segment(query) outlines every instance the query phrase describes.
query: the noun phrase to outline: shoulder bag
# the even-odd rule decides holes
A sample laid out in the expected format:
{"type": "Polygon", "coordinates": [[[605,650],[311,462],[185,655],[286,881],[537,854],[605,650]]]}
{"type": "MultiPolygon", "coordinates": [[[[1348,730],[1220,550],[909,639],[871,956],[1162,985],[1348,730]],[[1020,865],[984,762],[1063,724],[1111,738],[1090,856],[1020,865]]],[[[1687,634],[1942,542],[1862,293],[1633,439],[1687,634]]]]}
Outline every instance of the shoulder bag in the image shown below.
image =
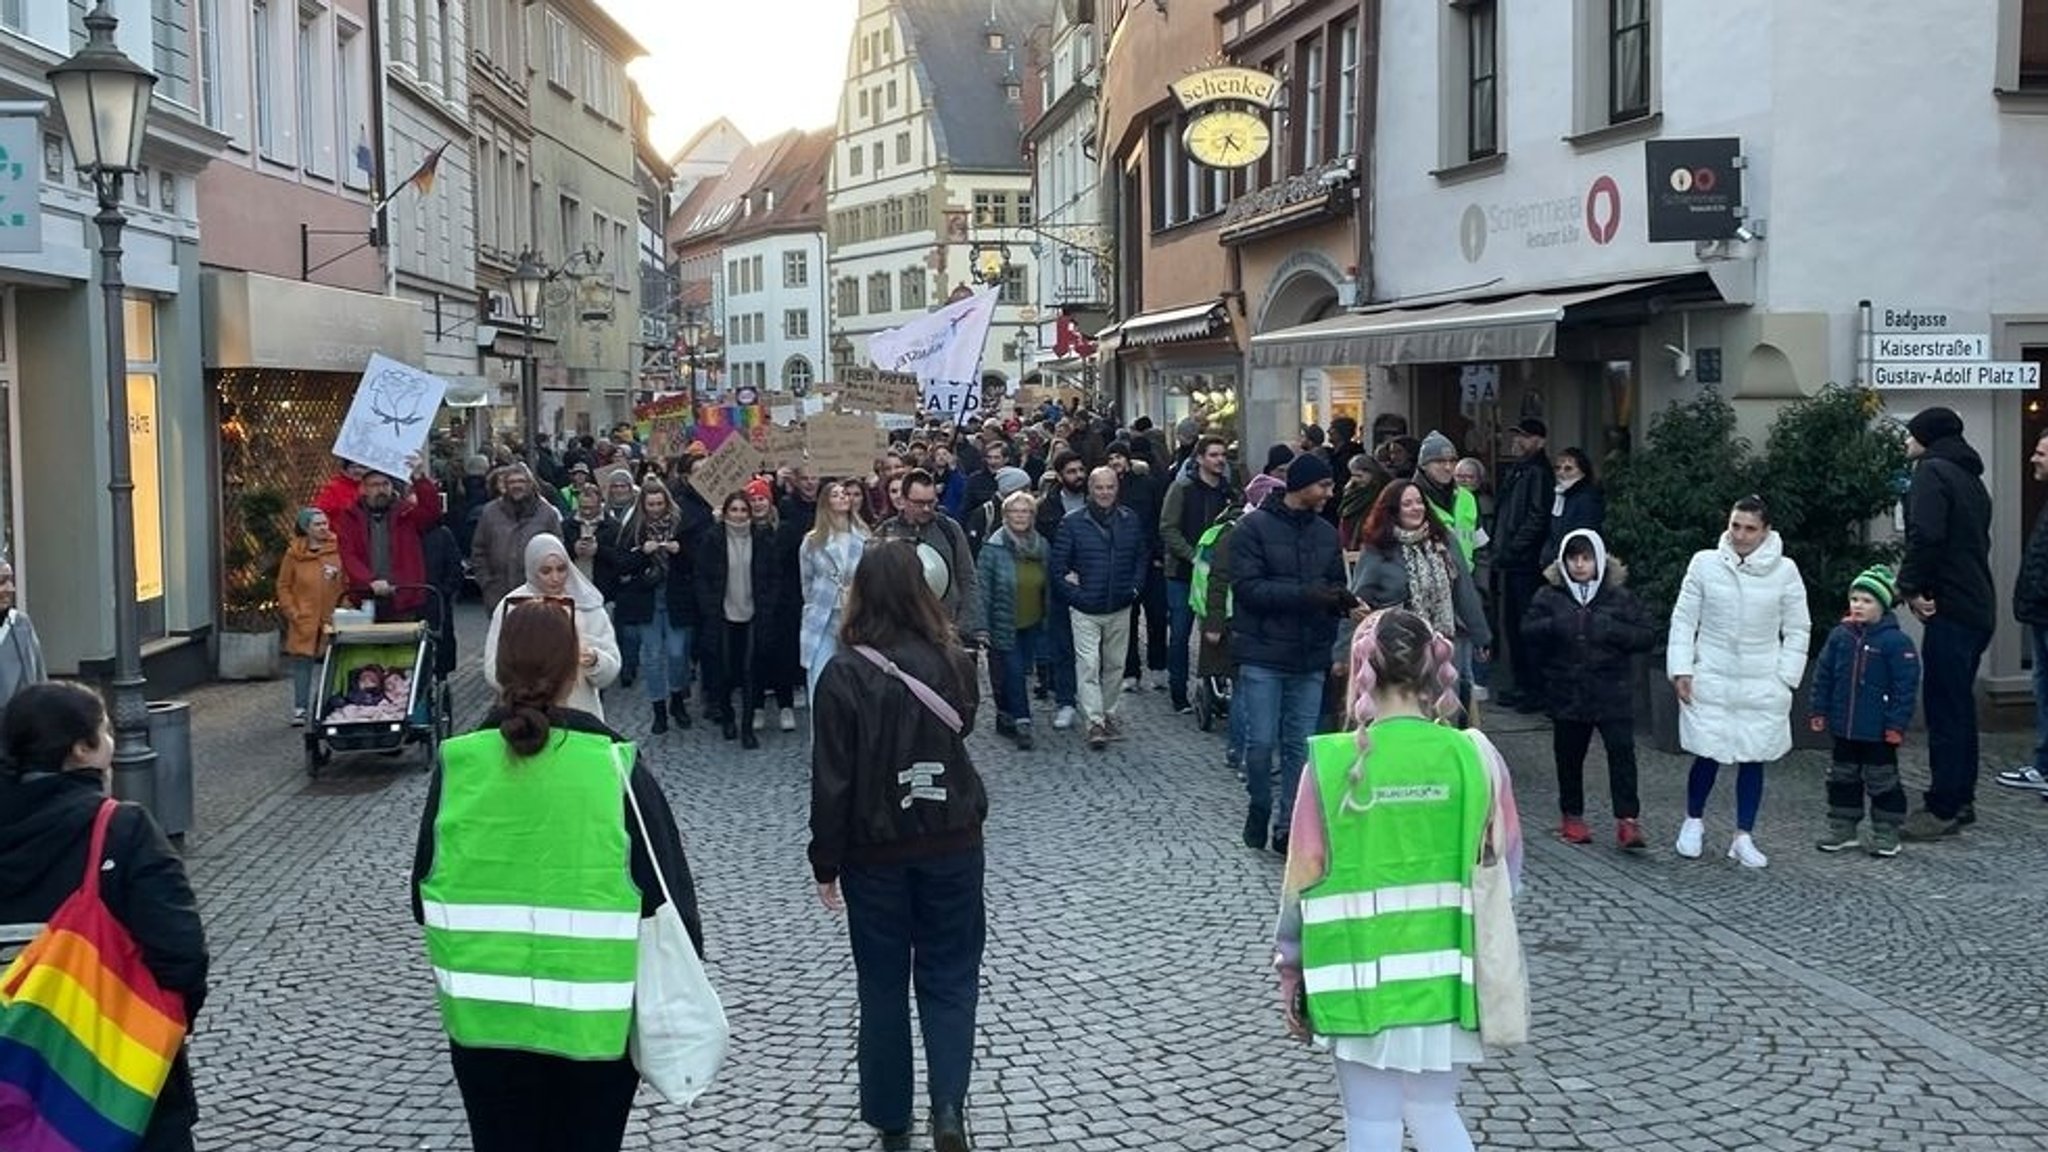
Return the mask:
{"type": "Polygon", "coordinates": [[[118,804],[105,798],[93,823],[83,882],[0,977],[0,1148],[75,1148],[85,1152],[125,1152],[138,1146],[185,1039],[189,1023],[181,996],[160,986],[144,963],[139,946],[101,900],[100,878],[107,828],[118,804]]]}
{"type": "Polygon", "coordinates": [[[964,723],[957,711],[935,690],[922,681],[906,672],[873,647],[865,645],[856,645],[855,650],[871,663],[900,682],[956,735],[963,734],[964,723]]]}
{"type": "MultiPolygon", "coordinates": [[[[1518,1045],[1528,1040],[1530,1011],[1526,968],[1512,902],[1511,881],[1498,823],[1489,813],[1471,880],[1474,918],[1474,965],[1481,1041],[1496,1048],[1518,1045]]],[[[1492,773],[1483,753],[1481,767],[1492,773]]]]}
{"type": "Polygon", "coordinates": [[[726,1055],[730,1031],[723,1007],[676,907],[632,783],[629,765],[634,753],[631,744],[613,744],[614,763],[664,901],[653,915],[640,921],[629,1056],[643,1079],[671,1104],[688,1105],[710,1086],[726,1055]]]}

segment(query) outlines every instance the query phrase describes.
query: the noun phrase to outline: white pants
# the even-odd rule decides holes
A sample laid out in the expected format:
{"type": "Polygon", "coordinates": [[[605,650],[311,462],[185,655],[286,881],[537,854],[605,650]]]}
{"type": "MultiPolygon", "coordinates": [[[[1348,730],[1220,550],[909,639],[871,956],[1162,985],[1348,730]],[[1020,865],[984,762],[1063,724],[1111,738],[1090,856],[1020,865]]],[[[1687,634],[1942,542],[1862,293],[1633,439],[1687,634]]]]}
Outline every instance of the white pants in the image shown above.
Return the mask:
{"type": "Polygon", "coordinates": [[[1077,683],[1076,701],[1087,722],[1094,726],[1115,715],[1120,699],[1124,661],[1130,633],[1130,617],[1128,609],[1101,615],[1086,614],[1076,609],[1069,609],[1075,654],[1077,683]]]}
{"type": "Polygon", "coordinates": [[[1402,1152],[1404,1124],[1417,1152],[1473,1152],[1474,1145],[1456,1106],[1463,1072],[1407,1072],[1382,1070],[1338,1058],[1335,1063],[1344,1110],[1348,1152],[1402,1152]]]}

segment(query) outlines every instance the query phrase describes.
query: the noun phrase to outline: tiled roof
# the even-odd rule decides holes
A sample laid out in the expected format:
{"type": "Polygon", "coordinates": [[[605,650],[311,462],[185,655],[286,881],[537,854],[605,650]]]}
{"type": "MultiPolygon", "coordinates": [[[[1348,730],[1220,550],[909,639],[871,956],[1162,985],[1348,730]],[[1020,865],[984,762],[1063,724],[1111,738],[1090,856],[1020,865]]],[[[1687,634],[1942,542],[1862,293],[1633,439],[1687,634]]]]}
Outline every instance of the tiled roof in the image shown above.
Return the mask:
{"type": "Polygon", "coordinates": [[[940,157],[956,170],[1028,172],[1021,142],[1025,105],[1007,100],[1004,88],[1009,80],[1026,89],[1035,82],[1028,72],[1027,39],[1034,28],[1052,21],[1055,0],[897,0],[908,24],[920,84],[934,114],[934,130],[940,157]],[[992,27],[1003,34],[1005,50],[992,53],[986,43],[992,27]]]}
{"type": "Polygon", "coordinates": [[[827,129],[802,134],[791,132],[778,139],[782,142],[775,158],[752,188],[743,194],[754,198],[754,209],[726,228],[727,243],[754,236],[795,231],[823,231],[825,224],[825,193],[834,140],[833,130],[827,129]]]}

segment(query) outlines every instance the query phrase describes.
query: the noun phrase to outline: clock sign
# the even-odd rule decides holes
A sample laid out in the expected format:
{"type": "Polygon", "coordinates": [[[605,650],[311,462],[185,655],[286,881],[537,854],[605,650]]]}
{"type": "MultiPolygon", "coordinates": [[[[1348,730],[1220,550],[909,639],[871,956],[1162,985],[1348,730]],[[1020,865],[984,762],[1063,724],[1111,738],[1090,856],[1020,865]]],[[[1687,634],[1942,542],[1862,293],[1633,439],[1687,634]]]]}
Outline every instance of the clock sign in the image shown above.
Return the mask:
{"type": "Polygon", "coordinates": [[[1269,126],[1261,117],[1243,110],[1221,109],[1206,112],[1191,121],[1183,134],[1183,142],[1188,154],[1204,165],[1219,168],[1241,168],[1255,163],[1266,155],[1271,143],[1269,126]]]}
{"type": "Polygon", "coordinates": [[[1260,161],[1270,149],[1271,135],[1264,112],[1271,108],[1280,86],[1276,78],[1262,72],[1233,66],[1213,68],[1189,74],[1169,87],[1190,118],[1181,138],[1188,155],[1199,163],[1216,168],[1232,169],[1246,167],[1260,161]]]}

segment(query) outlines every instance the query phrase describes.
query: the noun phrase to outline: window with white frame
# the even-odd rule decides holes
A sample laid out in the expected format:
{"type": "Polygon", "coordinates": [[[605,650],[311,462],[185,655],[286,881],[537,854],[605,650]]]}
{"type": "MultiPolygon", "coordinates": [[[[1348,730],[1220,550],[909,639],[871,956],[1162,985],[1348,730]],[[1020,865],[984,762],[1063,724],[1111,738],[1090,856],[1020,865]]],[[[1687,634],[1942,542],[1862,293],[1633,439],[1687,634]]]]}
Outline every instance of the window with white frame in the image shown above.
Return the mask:
{"type": "Polygon", "coordinates": [[[385,7],[386,28],[383,42],[393,64],[405,64],[411,62],[412,41],[406,34],[406,19],[413,9],[403,0],[387,0],[385,7]]]}
{"type": "Polygon", "coordinates": [[[1007,264],[1002,268],[998,298],[1000,304],[1024,304],[1030,302],[1026,269],[1022,264],[1007,264]]]}
{"type": "Polygon", "coordinates": [[[783,287],[788,288],[801,288],[808,286],[808,274],[809,264],[807,251],[795,250],[783,253],[783,287]]]}
{"type": "Polygon", "coordinates": [[[553,11],[547,11],[545,18],[547,45],[547,66],[546,77],[548,82],[567,92],[573,92],[574,64],[570,25],[566,19],[553,11]]]}
{"type": "Polygon", "coordinates": [[[375,166],[375,158],[368,132],[369,106],[369,64],[367,39],[362,28],[337,15],[334,67],[334,110],[337,118],[335,138],[349,150],[347,161],[341,165],[344,185],[353,188],[368,189],[375,166]]]}
{"type": "Polygon", "coordinates": [[[896,133],[895,142],[895,160],[898,165],[907,165],[912,162],[911,137],[908,131],[896,133]]]}
{"type": "MultiPolygon", "coordinates": [[[[158,78],[154,93],[155,97],[188,106],[192,103],[192,23],[191,0],[151,0],[152,61],[158,78]]],[[[18,19],[8,27],[21,27],[18,19]]]]}
{"type": "Polygon", "coordinates": [[[1616,123],[1645,116],[1650,112],[1651,21],[1650,0],[1610,0],[1610,51],[1608,113],[1609,123],[1616,123]]]}
{"type": "MultiPolygon", "coordinates": [[[[1573,0],[1575,50],[1572,136],[1587,135],[1612,126],[1648,122],[1657,114],[1660,99],[1657,75],[1659,70],[1658,13],[1662,0],[1573,0]]],[[[1600,136],[1594,141],[1605,142],[1609,136],[1600,136]]]]}
{"type": "Polygon", "coordinates": [[[435,47],[434,14],[437,0],[412,0],[413,19],[410,58],[412,62],[414,78],[422,85],[431,86],[438,84],[437,72],[439,57],[435,47]]]}
{"type": "MultiPolygon", "coordinates": [[[[220,129],[224,127],[222,85],[225,78],[223,74],[220,14],[220,0],[198,0],[198,79],[202,120],[209,127],[220,129]]],[[[11,5],[18,12],[22,0],[0,0],[0,23],[19,31],[19,24],[4,22],[4,5],[11,5]]]]}
{"type": "Polygon", "coordinates": [[[259,149],[268,157],[279,158],[279,133],[276,121],[277,105],[277,67],[273,15],[269,0],[252,0],[250,29],[251,67],[254,78],[254,99],[256,119],[256,138],[259,149]]]}
{"type": "Polygon", "coordinates": [[[859,281],[851,276],[840,278],[835,285],[835,303],[837,314],[843,317],[859,316],[859,281]]]}
{"type": "Polygon", "coordinates": [[[562,195],[559,199],[559,223],[562,247],[561,251],[566,255],[579,249],[581,244],[580,230],[581,224],[581,213],[580,202],[573,197],[562,195]]]}
{"type": "Polygon", "coordinates": [[[456,57],[454,40],[455,30],[450,0],[436,0],[437,8],[435,23],[437,84],[445,97],[452,98],[458,90],[458,68],[460,64],[456,57]]]}
{"type": "Polygon", "coordinates": [[[874,141],[871,146],[871,164],[872,172],[878,177],[883,173],[885,150],[882,141],[874,141]]]}
{"type": "Polygon", "coordinates": [[[809,360],[805,356],[791,356],[784,364],[783,373],[783,385],[791,390],[808,389],[814,381],[814,370],[809,360]]]}
{"type": "Polygon", "coordinates": [[[864,150],[858,145],[854,145],[849,149],[848,158],[848,171],[851,176],[863,176],[864,150]]]}
{"type": "Polygon", "coordinates": [[[1301,46],[1298,55],[1302,76],[1301,125],[1302,160],[1304,169],[1320,163],[1326,156],[1324,134],[1325,122],[1325,45],[1322,36],[1317,36],[1301,46]]]}
{"type": "Polygon", "coordinates": [[[784,311],[783,324],[783,334],[785,338],[796,339],[808,338],[810,329],[810,319],[808,311],[804,309],[790,309],[784,311]]]}
{"type": "Polygon", "coordinates": [[[1334,34],[1337,48],[1336,132],[1333,156],[1342,157],[1355,155],[1359,146],[1359,96],[1360,24],[1355,18],[1340,25],[1334,34]]]}
{"type": "Polygon", "coordinates": [[[914,267],[903,270],[900,277],[898,306],[904,311],[925,309],[928,305],[928,282],[926,272],[921,268],[914,267]]]}
{"type": "Polygon", "coordinates": [[[624,222],[614,221],[612,227],[612,244],[610,257],[614,273],[614,286],[621,291],[629,291],[633,288],[632,275],[635,267],[634,250],[629,235],[629,226],[624,222]]]}
{"type": "Polygon", "coordinates": [[[592,112],[601,112],[602,100],[599,93],[603,83],[603,51],[595,42],[586,38],[583,42],[582,101],[592,112]]]}
{"type": "Polygon", "coordinates": [[[26,31],[24,6],[26,0],[0,0],[0,26],[12,31],[21,32],[26,31]]]}
{"type": "Polygon", "coordinates": [[[322,8],[303,4],[299,10],[296,48],[297,140],[300,168],[315,176],[332,177],[334,173],[333,105],[329,62],[328,15],[322,8]]]}
{"type": "Polygon", "coordinates": [[[891,290],[890,277],[885,273],[873,273],[868,277],[867,309],[872,314],[886,313],[892,310],[890,302],[891,290]]]}
{"type": "Polygon", "coordinates": [[[480,134],[477,139],[476,193],[478,242],[480,247],[493,250],[500,250],[501,220],[500,175],[497,164],[498,150],[489,134],[480,134]]]}

